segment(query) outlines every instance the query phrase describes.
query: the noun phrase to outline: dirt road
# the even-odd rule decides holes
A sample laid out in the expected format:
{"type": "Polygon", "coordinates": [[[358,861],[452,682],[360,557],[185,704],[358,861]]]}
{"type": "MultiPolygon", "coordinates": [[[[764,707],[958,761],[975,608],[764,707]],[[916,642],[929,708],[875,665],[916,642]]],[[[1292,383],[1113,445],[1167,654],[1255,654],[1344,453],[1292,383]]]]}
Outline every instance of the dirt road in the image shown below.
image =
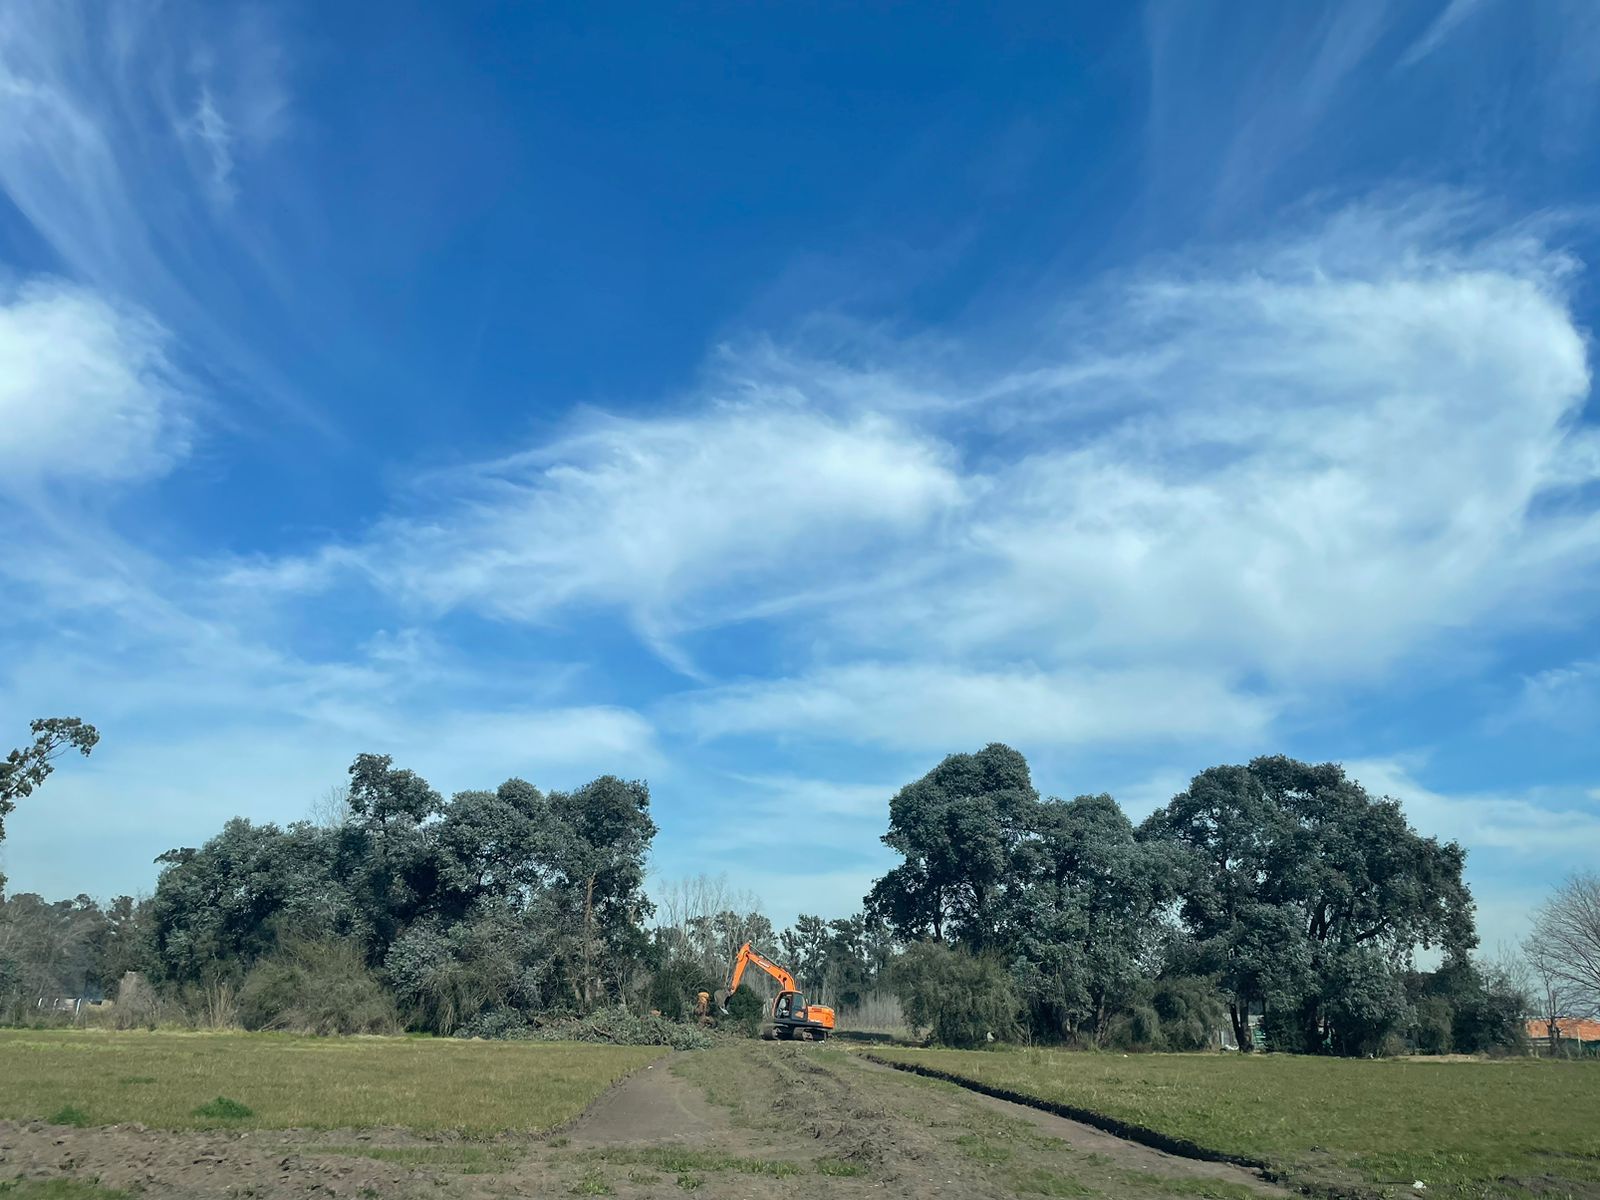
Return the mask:
{"type": "Polygon", "coordinates": [[[279,1200],[295,1197],[446,1197],[470,1200],[563,1195],[766,1197],[780,1191],[832,1197],[926,1197],[1102,1196],[1144,1200],[1176,1196],[1236,1200],[1288,1194],[1239,1168],[1177,1159],[1053,1116],[871,1064],[832,1046],[733,1042],[710,1051],[676,1055],[623,1081],[566,1129],[549,1136],[476,1143],[420,1138],[395,1131],[224,1134],[164,1133],[126,1126],[95,1130],[0,1122],[0,1180],[70,1178],[149,1196],[224,1196],[279,1200]]]}

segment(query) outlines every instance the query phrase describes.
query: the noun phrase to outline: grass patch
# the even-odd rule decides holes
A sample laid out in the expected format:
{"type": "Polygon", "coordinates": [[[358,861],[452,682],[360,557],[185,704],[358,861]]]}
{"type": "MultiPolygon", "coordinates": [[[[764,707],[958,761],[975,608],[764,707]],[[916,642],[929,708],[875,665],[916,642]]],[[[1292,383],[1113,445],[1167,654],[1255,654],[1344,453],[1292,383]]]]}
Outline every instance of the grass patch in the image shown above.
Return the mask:
{"type": "Polygon", "coordinates": [[[93,1123],[89,1113],[83,1108],[70,1104],[66,1104],[54,1111],[47,1119],[50,1124],[78,1127],[87,1127],[93,1123]]]}
{"type": "MultiPolygon", "coordinates": [[[[1539,1194],[1597,1194],[1600,1169],[1600,1063],[1521,1060],[1490,1062],[1369,1061],[1275,1055],[1101,1055],[1060,1051],[956,1051],[895,1048],[874,1052],[886,1060],[919,1064],[991,1086],[1116,1118],[1218,1151],[1266,1162],[1302,1184],[1355,1185],[1408,1194],[1412,1180],[1424,1180],[1430,1196],[1469,1198],[1539,1194]]],[[[1226,1184],[1197,1183],[1212,1200],[1234,1200],[1226,1184]]]]}
{"type": "Polygon", "coordinates": [[[587,1151],[583,1157],[617,1164],[648,1167],[668,1173],[686,1173],[697,1171],[714,1173],[729,1172],[784,1178],[801,1174],[801,1167],[792,1161],[754,1159],[677,1147],[631,1149],[625,1148],[587,1151]]]}
{"type": "Polygon", "coordinates": [[[678,1176],[675,1182],[677,1187],[686,1191],[694,1191],[703,1186],[704,1181],[698,1177],[691,1174],[685,1173],[678,1176]]]}
{"type": "Polygon", "coordinates": [[[378,1038],[304,1038],[275,1034],[70,1030],[34,1031],[0,1030],[0,1118],[31,1119],[93,1096],[96,1123],[138,1122],[157,1128],[283,1128],[338,1129],[396,1126],[421,1132],[456,1131],[472,1136],[549,1130],[576,1115],[612,1083],[666,1053],[662,1048],[570,1043],[499,1043],[450,1039],[378,1038]],[[254,1111],[248,1117],[199,1115],[195,1109],[226,1093],[254,1111]]]}
{"type": "Polygon", "coordinates": [[[837,1177],[852,1177],[864,1174],[864,1170],[859,1164],[836,1158],[822,1158],[815,1161],[814,1169],[818,1175],[837,1177]]]}
{"type": "Polygon", "coordinates": [[[575,1180],[569,1191],[572,1195],[613,1195],[613,1190],[602,1174],[596,1168],[589,1168],[575,1180]]]}
{"type": "Polygon", "coordinates": [[[210,1119],[233,1121],[245,1119],[254,1115],[254,1110],[243,1104],[228,1097],[218,1096],[212,1100],[195,1108],[193,1112],[193,1116],[210,1119]]]}
{"type": "Polygon", "coordinates": [[[1056,1197],[1081,1197],[1095,1194],[1094,1189],[1066,1176],[1042,1168],[1010,1172],[1008,1177],[1011,1185],[1018,1193],[1056,1197]]]}
{"type": "MultiPolygon", "coordinates": [[[[1159,1181],[1158,1187],[1168,1195],[1188,1197],[1199,1197],[1205,1200],[1258,1200],[1259,1194],[1243,1184],[1232,1183],[1222,1180],[1196,1177],[1192,1178],[1170,1178],[1159,1181]]],[[[1148,1174],[1140,1174],[1132,1178],[1133,1182],[1147,1184],[1151,1182],[1148,1174]]]]}
{"type": "Polygon", "coordinates": [[[103,1187],[94,1183],[68,1179],[41,1180],[19,1180],[0,1182],[0,1197],[4,1200],[124,1200],[128,1193],[103,1187]]]}
{"type": "Polygon", "coordinates": [[[336,1145],[311,1147],[308,1152],[320,1155],[367,1158],[410,1167],[432,1167],[450,1170],[466,1175],[492,1174],[507,1169],[520,1157],[520,1150],[510,1146],[458,1145],[402,1146],[336,1145]]]}
{"type": "Polygon", "coordinates": [[[1012,1149],[971,1133],[956,1137],[955,1144],[965,1156],[976,1161],[992,1165],[1008,1161],[1012,1156],[1012,1149]]]}

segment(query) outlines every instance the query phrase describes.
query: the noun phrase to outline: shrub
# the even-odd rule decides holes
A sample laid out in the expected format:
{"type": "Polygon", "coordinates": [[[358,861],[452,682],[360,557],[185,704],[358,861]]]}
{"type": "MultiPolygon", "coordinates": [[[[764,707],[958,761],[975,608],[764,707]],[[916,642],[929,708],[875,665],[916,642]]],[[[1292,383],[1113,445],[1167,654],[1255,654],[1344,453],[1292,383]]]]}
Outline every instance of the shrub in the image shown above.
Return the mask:
{"type": "Polygon", "coordinates": [[[546,1018],[538,1025],[531,1024],[520,1013],[505,1009],[488,1010],[460,1027],[454,1036],[464,1038],[479,1037],[489,1039],[550,1041],[577,1041],[624,1045],[658,1045],[680,1050],[704,1049],[714,1044],[714,1039],[703,1030],[659,1016],[639,1016],[620,1004],[582,1016],[546,1018]]]}
{"type": "Polygon", "coordinates": [[[396,1032],[400,1024],[391,998],[367,967],[356,944],[341,940],[299,941],[258,962],[247,976],[239,996],[240,1019],[246,1028],[294,1031],[319,1035],[396,1032]]]}
{"type": "Polygon", "coordinates": [[[139,1028],[154,1029],[168,1016],[167,1007],[142,973],[129,970],[123,975],[119,984],[112,1015],[115,1026],[123,1030],[139,1028]]]}
{"type": "Polygon", "coordinates": [[[454,1037],[466,1039],[480,1038],[490,1040],[504,1040],[526,1038],[531,1033],[531,1028],[525,1016],[516,1010],[501,1007],[487,1010],[476,1015],[456,1030],[454,1037]]]}
{"type": "Polygon", "coordinates": [[[739,989],[729,996],[725,1005],[728,1025],[735,1031],[752,1038],[757,1036],[766,1012],[766,1002],[748,985],[741,985],[739,989]]]}
{"type": "Polygon", "coordinates": [[[714,1044],[714,1039],[701,1029],[656,1016],[639,1016],[619,1004],[586,1015],[544,1024],[527,1035],[536,1040],[571,1040],[626,1045],[658,1045],[680,1050],[704,1049],[714,1044]]]}
{"type": "Polygon", "coordinates": [[[958,1047],[979,1045],[989,1040],[1015,1036],[1020,1003],[1006,970],[997,962],[935,943],[917,943],[908,948],[891,969],[891,980],[912,1025],[930,1029],[936,1042],[958,1047]]]}
{"type": "Polygon", "coordinates": [[[206,1118],[234,1120],[243,1119],[254,1115],[254,1110],[243,1104],[230,1098],[220,1096],[194,1109],[192,1115],[206,1118]]]}
{"type": "Polygon", "coordinates": [[[1207,976],[1175,976],[1156,980],[1150,1002],[1159,1020],[1159,1036],[1155,1044],[1158,1049],[1169,1051],[1195,1051],[1210,1048],[1214,1043],[1216,1033],[1229,1025],[1229,1017],[1225,999],[1218,989],[1214,978],[1207,976]]]}
{"type": "Polygon", "coordinates": [[[681,1019],[692,1015],[695,996],[701,991],[711,992],[717,985],[699,963],[685,959],[677,959],[657,969],[651,976],[647,997],[650,1007],[668,1018],[681,1019]]]}

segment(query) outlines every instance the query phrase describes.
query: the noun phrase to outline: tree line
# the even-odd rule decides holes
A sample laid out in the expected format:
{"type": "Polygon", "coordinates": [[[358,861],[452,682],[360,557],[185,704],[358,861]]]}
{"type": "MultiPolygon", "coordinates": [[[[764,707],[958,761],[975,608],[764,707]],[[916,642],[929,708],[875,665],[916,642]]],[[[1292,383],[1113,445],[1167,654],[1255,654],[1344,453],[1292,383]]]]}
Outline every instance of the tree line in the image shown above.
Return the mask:
{"type": "MultiPolygon", "coordinates": [[[[1600,918],[1600,884],[1580,876],[1547,905],[1523,967],[1480,958],[1461,846],[1417,834],[1394,799],[1372,796],[1334,764],[1311,765],[1280,756],[1203,770],[1184,791],[1136,826],[1109,795],[1041,797],[1021,753],[999,743],[945,760],[892,797],[885,843],[900,857],[849,918],[803,915],[778,931],[755,899],[705,878],[645,889],[649,852],[656,831],[646,784],[606,775],[571,791],[544,791],[520,779],[447,797],[385,755],[358,755],[346,786],[316,819],[282,826],[236,818],[203,844],[165,852],[153,895],[100,905],[85,896],[56,903],[0,891],[0,1010],[25,1019],[43,997],[113,989],[130,973],[143,984],[120,1011],[125,1020],[191,1019],[334,1033],[416,1028],[442,1034],[513,1035],[557,1018],[618,1005],[692,1021],[695,994],[721,986],[744,940],[780,957],[817,999],[849,1012],[892,995],[909,1023],[952,1045],[1004,1040],[1185,1050],[1215,1045],[1223,1032],[1240,1048],[1360,1055],[1405,1045],[1433,1053],[1517,1046],[1529,1013],[1575,1014],[1600,1004],[1600,955],[1583,959],[1600,918]],[[1415,966],[1423,950],[1439,961],[1431,971],[1415,966]]],[[[35,722],[35,744],[0,763],[0,817],[40,785],[63,751],[91,752],[98,734],[80,721],[35,722]]]]}

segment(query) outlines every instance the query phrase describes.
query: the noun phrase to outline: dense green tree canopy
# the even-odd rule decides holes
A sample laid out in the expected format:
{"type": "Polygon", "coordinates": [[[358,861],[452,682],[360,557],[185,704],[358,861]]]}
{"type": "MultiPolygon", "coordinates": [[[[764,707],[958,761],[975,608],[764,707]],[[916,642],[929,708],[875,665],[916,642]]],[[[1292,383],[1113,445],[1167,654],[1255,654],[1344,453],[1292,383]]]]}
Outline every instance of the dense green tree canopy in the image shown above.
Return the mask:
{"type": "Polygon", "coordinates": [[[493,791],[466,791],[446,801],[415,773],[395,768],[387,756],[361,755],[351,768],[350,820],[331,826],[301,822],[285,828],[235,819],[201,848],[169,851],[149,909],[154,969],[159,978],[177,985],[243,975],[254,963],[284,947],[352,938],[416,1021],[445,1033],[487,1007],[587,1008],[618,998],[646,947],[645,862],[654,833],[645,785],[606,776],[571,792],[545,794],[524,781],[511,779],[493,791]]]}
{"type": "Polygon", "coordinates": [[[889,829],[882,841],[906,860],[878,881],[869,898],[869,907],[903,939],[956,937],[979,948],[994,939],[1004,890],[1016,882],[1017,850],[1034,819],[1039,799],[1022,754],[997,742],[974,754],[952,754],[919,780],[902,788],[891,801],[889,829]]]}
{"type": "Polygon", "coordinates": [[[1416,948],[1437,946],[1461,956],[1475,944],[1472,900],[1461,876],[1466,855],[1459,845],[1421,836],[1406,821],[1397,800],[1371,797],[1336,764],[1309,765],[1278,755],[1201,772],[1186,790],[1147,820],[1141,832],[1148,841],[1170,843],[1184,850],[1180,911],[1206,969],[1217,972],[1231,996],[1236,1034],[1248,1045],[1245,1021],[1252,1006],[1265,1009],[1275,1046],[1297,1049],[1352,1049],[1369,1042],[1378,1025],[1393,1026],[1404,1013],[1395,982],[1416,948]]]}

